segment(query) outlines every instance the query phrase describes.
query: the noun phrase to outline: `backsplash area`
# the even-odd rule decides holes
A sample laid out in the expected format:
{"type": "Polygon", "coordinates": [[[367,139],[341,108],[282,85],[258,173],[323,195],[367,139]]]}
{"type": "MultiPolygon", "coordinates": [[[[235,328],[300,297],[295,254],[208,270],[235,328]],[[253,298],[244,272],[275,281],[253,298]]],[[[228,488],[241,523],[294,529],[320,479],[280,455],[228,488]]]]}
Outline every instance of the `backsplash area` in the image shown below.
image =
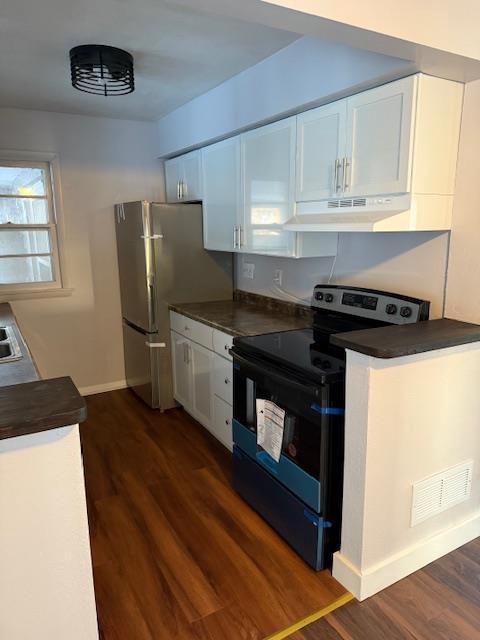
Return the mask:
{"type": "Polygon", "coordinates": [[[331,274],[331,284],[347,284],[387,290],[430,300],[431,304],[430,318],[443,317],[445,278],[448,256],[449,232],[419,232],[414,233],[347,233],[339,235],[338,254],[336,258],[308,258],[299,260],[246,254],[236,256],[236,288],[243,290],[291,301],[309,304],[312,291],[315,284],[327,282],[331,274]],[[276,284],[275,279],[280,269],[281,284],[276,284]],[[247,272],[252,272],[253,263],[253,278],[246,277],[247,272]]]}

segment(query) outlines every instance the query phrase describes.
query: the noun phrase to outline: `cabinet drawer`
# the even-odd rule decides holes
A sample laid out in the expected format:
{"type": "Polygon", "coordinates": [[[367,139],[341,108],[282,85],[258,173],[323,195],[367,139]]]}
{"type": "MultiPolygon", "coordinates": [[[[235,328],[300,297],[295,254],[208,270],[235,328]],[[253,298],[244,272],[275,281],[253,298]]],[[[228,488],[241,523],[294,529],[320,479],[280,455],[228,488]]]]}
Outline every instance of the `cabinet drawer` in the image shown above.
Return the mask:
{"type": "Polygon", "coordinates": [[[213,387],[214,393],[228,403],[233,405],[233,366],[232,362],[216,354],[215,353],[214,362],[214,366],[213,387]]]}
{"type": "Polygon", "coordinates": [[[212,339],[213,330],[211,327],[170,310],[170,323],[171,329],[197,343],[211,350],[213,346],[213,337],[212,339]]]}
{"type": "Polygon", "coordinates": [[[221,331],[214,329],[213,332],[213,348],[215,352],[231,361],[232,357],[229,352],[233,344],[233,337],[221,331]]]}
{"type": "Polygon", "coordinates": [[[232,450],[233,446],[232,437],[232,406],[227,403],[219,397],[214,396],[214,418],[213,427],[211,430],[212,434],[229,449],[232,450]]]}

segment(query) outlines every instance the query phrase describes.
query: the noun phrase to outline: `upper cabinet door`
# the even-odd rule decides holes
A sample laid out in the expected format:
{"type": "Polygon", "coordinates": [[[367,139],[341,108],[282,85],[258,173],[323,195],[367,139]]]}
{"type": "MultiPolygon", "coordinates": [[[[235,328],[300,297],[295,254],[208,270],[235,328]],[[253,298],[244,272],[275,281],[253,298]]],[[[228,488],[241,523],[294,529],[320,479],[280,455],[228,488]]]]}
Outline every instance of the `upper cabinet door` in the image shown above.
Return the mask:
{"type": "Polygon", "coordinates": [[[180,194],[180,185],[183,178],[183,168],[181,158],[179,157],[164,161],[165,163],[166,198],[168,203],[173,203],[181,201],[180,194]]]}
{"type": "Polygon", "coordinates": [[[199,149],[180,157],[183,165],[183,173],[181,187],[181,200],[185,202],[202,200],[201,160],[201,153],[199,149]]]}
{"type": "Polygon", "coordinates": [[[305,112],[297,117],[297,150],[296,173],[296,201],[312,201],[324,199],[339,195],[342,189],[341,165],[345,151],[347,100],[342,100],[305,112]]]}
{"type": "Polygon", "coordinates": [[[243,188],[243,223],[240,230],[240,245],[242,251],[287,256],[295,254],[295,233],[282,230],[282,226],[294,213],[296,117],[292,117],[267,126],[256,129],[241,136],[243,188]]]}
{"type": "Polygon", "coordinates": [[[409,77],[356,95],[347,99],[347,146],[342,175],[345,196],[364,196],[382,194],[402,193],[409,191],[413,122],[413,105],[415,77],[409,77]]]}
{"type": "Polygon", "coordinates": [[[237,136],[209,146],[202,150],[203,206],[203,221],[204,247],[211,250],[230,251],[236,251],[239,235],[237,229],[240,207],[240,138],[237,136]]]}

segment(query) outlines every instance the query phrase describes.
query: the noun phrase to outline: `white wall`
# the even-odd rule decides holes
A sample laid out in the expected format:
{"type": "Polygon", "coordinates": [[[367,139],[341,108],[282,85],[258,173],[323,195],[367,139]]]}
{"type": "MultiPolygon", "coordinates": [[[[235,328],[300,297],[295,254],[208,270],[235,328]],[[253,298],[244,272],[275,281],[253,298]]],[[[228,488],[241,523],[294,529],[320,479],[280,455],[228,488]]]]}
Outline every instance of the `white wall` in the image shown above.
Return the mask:
{"type": "Polygon", "coordinates": [[[237,257],[236,288],[274,297],[288,299],[308,304],[315,284],[327,282],[333,266],[331,284],[348,284],[398,292],[428,300],[432,303],[430,317],[434,318],[443,316],[444,290],[449,238],[447,233],[346,233],[339,236],[338,255],[333,265],[334,258],[313,258],[297,260],[264,256],[245,255],[237,257]],[[255,276],[253,280],[242,277],[242,266],[244,262],[255,263],[255,276]],[[283,274],[281,291],[273,282],[274,271],[281,268],[283,274]]]}
{"type": "Polygon", "coordinates": [[[121,319],[113,208],[113,203],[139,199],[163,199],[163,174],[160,161],[156,160],[155,124],[24,110],[0,109],[0,150],[10,149],[59,153],[65,236],[66,267],[70,285],[74,290],[70,297],[25,300],[14,302],[13,307],[43,377],[70,375],[80,388],[114,384],[124,379],[121,319]]]}
{"type": "Polygon", "coordinates": [[[334,559],[333,575],[360,600],[371,595],[480,534],[480,433],[478,422],[480,399],[477,382],[480,377],[480,342],[401,358],[382,360],[347,351],[344,494],[341,549],[334,559]],[[471,499],[469,499],[411,527],[412,484],[454,466],[474,459],[471,499]]]}
{"type": "Polygon", "coordinates": [[[480,162],[479,158],[480,140],[480,80],[466,85],[464,99],[464,106],[460,139],[459,154],[453,214],[453,222],[446,294],[446,316],[480,324],[480,297],[478,293],[480,278],[480,261],[479,257],[480,239],[480,162]]]}
{"type": "Polygon", "coordinates": [[[211,141],[280,117],[338,98],[366,87],[409,74],[415,70],[412,64],[407,61],[312,38],[302,38],[261,62],[228,80],[217,87],[182,106],[163,118],[158,123],[159,144],[156,153],[160,157],[178,153],[188,148],[203,145],[211,141]]]}
{"type": "Polygon", "coordinates": [[[98,636],[82,461],[78,424],[35,434],[0,440],[0,639],[8,640],[97,640],[98,636]]]}

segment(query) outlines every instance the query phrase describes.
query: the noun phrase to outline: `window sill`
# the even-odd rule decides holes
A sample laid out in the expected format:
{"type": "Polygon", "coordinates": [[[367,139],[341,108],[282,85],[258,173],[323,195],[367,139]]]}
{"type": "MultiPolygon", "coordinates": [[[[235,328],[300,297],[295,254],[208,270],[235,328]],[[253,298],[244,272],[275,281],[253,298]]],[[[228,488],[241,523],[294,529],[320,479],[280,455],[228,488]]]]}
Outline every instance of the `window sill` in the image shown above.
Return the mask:
{"type": "Polygon", "coordinates": [[[0,303],[5,302],[11,302],[19,300],[24,300],[42,298],[49,298],[68,297],[72,295],[75,289],[71,288],[61,288],[55,289],[30,289],[3,291],[0,288],[0,303]]]}

